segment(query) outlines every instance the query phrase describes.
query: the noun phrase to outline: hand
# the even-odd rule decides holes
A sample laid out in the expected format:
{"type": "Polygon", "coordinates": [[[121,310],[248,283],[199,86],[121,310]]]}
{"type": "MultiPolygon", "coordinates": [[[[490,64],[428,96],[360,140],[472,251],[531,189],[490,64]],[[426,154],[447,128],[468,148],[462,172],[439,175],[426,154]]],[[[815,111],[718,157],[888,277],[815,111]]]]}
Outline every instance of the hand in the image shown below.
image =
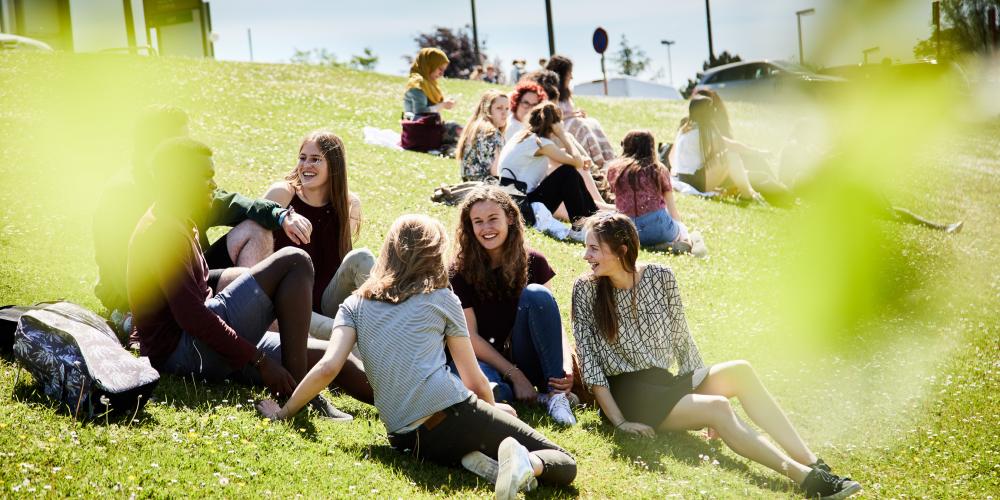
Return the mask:
{"type": "Polygon", "coordinates": [[[265,356],[259,367],[262,378],[266,387],[268,387],[274,396],[278,397],[282,396],[287,397],[291,395],[296,386],[296,382],[289,372],[279,363],[266,356],[265,356]]]}
{"type": "Polygon", "coordinates": [[[288,212],[282,222],[282,228],[291,241],[297,245],[305,244],[309,243],[312,229],[312,224],[306,217],[294,212],[288,212]]]}
{"type": "Polygon", "coordinates": [[[258,412],[265,418],[272,420],[277,420],[279,419],[278,415],[280,411],[280,405],[272,399],[263,399],[265,400],[258,401],[255,406],[258,412]]]}
{"type": "Polygon", "coordinates": [[[577,109],[575,112],[576,117],[585,118],[587,117],[586,111],[582,109],[577,109]]]}
{"type": "Polygon", "coordinates": [[[590,172],[592,170],[593,162],[590,158],[583,158],[583,163],[581,168],[585,170],[586,172],[590,172]]]}
{"type": "Polygon", "coordinates": [[[512,416],[517,417],[517,413],[515,409],[509,405],[504,403],[495,403],[495,407],[500,410],[512,416]]]}
{"type": "Polygon", "coordinates": [[[707,427],[704,432],[704,436],[706,440],[712,440],[719,439],[720,437],[718,433],[714,428],[710,427],[707,427]]]}
{"type": "Polygon", "coordinates": [[[455,101],[454,100],[449,98],[449,99],[444,100],[441,104],[444,109],[448,109],[448,110],[452,109],[455,105],[455,101]]]}
{"type": "Polygon", "coordinates": [[[555,392],[568,393],[572,388],[574,379],[572,373],[568,373],[562,378],[548,378],[548,384],[555,392]]]}
{"type": "Polygon", "coordinates": [[[616,427],[616,430],[622,431],[631,434],[638,435],[642,437],[651,438],[655,437],[655,433],[654,429],[647,425],[636,422],[625,422],[616,427]]]}
{"type": "Polygon", "coordinates": [[[516,399],[521,401],[532,402],[537,399],[537,393],[533,386],[523,373],[520,370],[516,369],[511,372],[510,379],[514,393],[516,399]]]}

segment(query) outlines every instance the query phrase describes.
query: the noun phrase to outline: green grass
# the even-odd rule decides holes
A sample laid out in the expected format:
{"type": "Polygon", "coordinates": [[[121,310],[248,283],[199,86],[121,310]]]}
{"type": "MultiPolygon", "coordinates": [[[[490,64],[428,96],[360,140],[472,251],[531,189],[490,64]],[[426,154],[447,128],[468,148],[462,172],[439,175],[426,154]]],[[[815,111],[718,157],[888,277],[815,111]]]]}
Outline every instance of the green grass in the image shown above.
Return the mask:
{"type": "MultiPolygon", "coordinates": [[[[852,219],[859,200],[832,183],[837,203],[791,210],[763,209],[680,196],[677,204],[690,226],[703,232],[712,256],[702,261],[643,252],[641,260],[670,264],[679,278],[689,323],[707,362],[748,358],[818,454],[865,485],[867,494],[891,497],[986,497],[1000,492],[1000,420],[998,416],[1000,265],[998,123],[966,125],[933,134],[916,123],[892,152],[900,152],[883,176],[892,201],[939,220],[965,219],[965,232],[952,237],[912,226],[852,219]]],[[[391,221],[404,212],[425,212],[454,225],[456,210],[429,202],[434,186],[458,180],[454,161],[363,145],[361,127],[397,128],[402,78],[299,66],[81,56],[0,54],[0,303],[25,304],[62,297],[98,310],[91,288],[96,276],[90,232],[92,211],[103,182],[128,164],[130,127],[138,109],[153,102],[175,104],[191,113],[191,133],[214,148],[220,186],[255,196],[292,167],[301,135],[318,127],[334,129],[347,144],[351,188],[363,198],[366,221],[358,245],[377,250],[391,221]]],[[[416,462],[391,451],[374,408],[335,395],[335,403],[357,416],[353,424],[333,424],[305,415],[287,423],[264,423],[248,404],[263,391],[164,376],[152,401],[134,422],[76,422],[47,401],[9,359],[0,362],[0,496],[50,494],[73,496],[364,496],[368,497],[489,496],[492,490],[465,472],[416,462]]],[[[521,408],[522,417],[572,453],[579,462],[579,479],[568,489],[541,488],[537,496],[638,497],[766,497],[798,495],[788,481],[693,433],[669,435],[648,441],[610,435],[592,408],[578,412],[580,426],[557,430],[535,409],[521,408]]],[[[600,120],[615,142],[632,128],[648,128],[665,141],[685,111],[683,103],[580,99],[579,104],[600,120]]],[[[750,105],[731,106],[737,137],[776,151],[795,125],[779,110],[750,105]]],[[[547,255],[558,274],[554,284],[567,326],[572,280],[585,271],[578,246],[557,242],[531,231],[529,242],[547,255]]],[[[464,121],[485,85],[448,81],[443,88],[460,103],[448,117],[464,121]]]]}

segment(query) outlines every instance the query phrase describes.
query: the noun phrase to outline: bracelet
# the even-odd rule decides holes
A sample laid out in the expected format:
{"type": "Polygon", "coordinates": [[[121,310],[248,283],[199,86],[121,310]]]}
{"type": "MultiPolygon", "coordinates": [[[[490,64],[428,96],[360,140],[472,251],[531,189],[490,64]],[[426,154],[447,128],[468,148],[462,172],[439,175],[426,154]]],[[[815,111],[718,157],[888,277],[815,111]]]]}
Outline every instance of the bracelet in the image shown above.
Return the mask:
{"type": "Polygon", "coordinates": [[[512,364],[512,367],[504,374],[502,378],[505,380],[511,380],[510,376],[514,370],[518,370],[516,364],[512,364]]]}
{"type": "Polygon", "coordinates": [[[620,427],[629,422],[626,420],[624,420],[617,425],[615,427],[616,430],[620,428],[620,427]]]}

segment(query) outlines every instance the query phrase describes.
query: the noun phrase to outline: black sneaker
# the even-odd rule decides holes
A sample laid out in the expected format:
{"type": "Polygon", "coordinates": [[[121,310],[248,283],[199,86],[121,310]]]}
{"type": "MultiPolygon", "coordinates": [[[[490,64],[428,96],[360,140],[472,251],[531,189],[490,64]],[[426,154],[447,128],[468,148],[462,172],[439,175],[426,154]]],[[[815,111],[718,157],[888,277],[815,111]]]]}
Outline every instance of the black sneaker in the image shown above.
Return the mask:
{"type": "Polygon", "coordinates": [[[339,422],[348,422],[353,420],[353,416],[338,409],[321,395],[317,395],[309,404],[309,406],[318,412],[320,416],[326,418],[339,422]]]}
{"type": "Polygon", "coordinates": [[[861,485],[855,481],[837,476],[822,470],[818,468],[814,468],[806,477],[801,486],[808,498],[818,498],[828,500],[837,500],[846,498],[858,492],[862,489],[861,485]]]}
{"type": "Polygon", "coordinates": [[[820,458],[817,457],[817,461],[809,466],[810,468],[823,470],[828,473],[832,473],[831,467],[827,464],[820,458]]]}

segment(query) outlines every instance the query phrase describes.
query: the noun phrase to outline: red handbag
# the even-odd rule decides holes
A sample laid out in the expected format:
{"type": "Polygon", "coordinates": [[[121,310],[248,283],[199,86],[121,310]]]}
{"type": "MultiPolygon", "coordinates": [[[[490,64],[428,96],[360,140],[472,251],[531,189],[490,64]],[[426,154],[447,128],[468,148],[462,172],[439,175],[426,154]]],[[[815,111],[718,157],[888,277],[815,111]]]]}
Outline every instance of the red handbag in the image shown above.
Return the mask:
{"type": "Polygon", "coordinates": [[[402,132],[400,145],[403,149],[407,150],[424,152],[441,149],[444,131],[444,127],[440,116],[437,112],[418,115],[412,120],[401,119],[402,132]]]}

